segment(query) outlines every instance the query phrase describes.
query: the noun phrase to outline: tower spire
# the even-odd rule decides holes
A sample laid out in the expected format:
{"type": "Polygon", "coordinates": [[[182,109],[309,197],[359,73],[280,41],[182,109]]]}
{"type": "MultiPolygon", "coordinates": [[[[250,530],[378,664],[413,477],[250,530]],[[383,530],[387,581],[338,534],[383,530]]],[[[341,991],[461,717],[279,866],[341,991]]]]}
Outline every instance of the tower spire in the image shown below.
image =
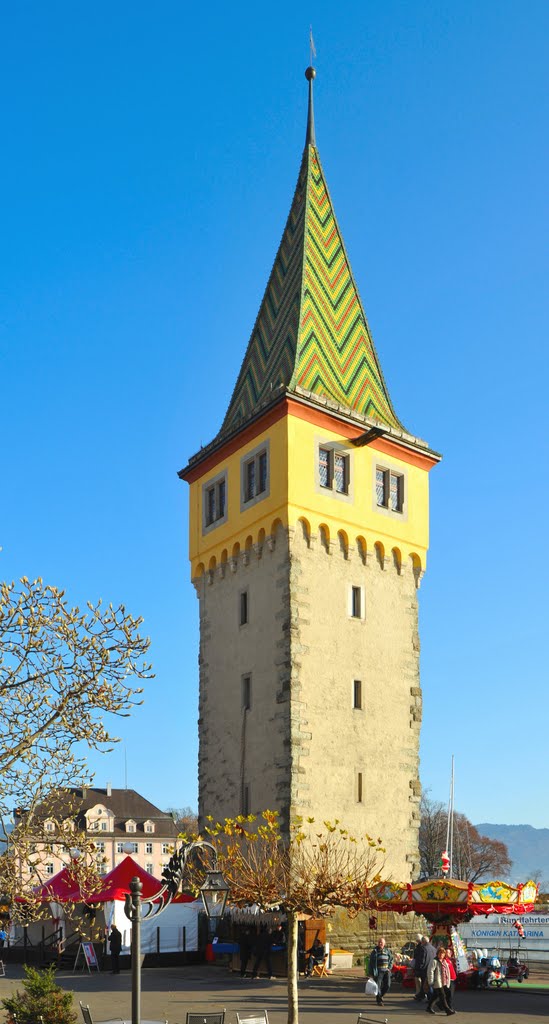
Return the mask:
{"type": "Polygon", "coordinates": [[[317,74],[315,68],[311,65],[305,70],[305,76],[309,83],[308,100],[308,111],[306,137],[306,145],[316,146],[313,97],[313,80],[317,74]]]}

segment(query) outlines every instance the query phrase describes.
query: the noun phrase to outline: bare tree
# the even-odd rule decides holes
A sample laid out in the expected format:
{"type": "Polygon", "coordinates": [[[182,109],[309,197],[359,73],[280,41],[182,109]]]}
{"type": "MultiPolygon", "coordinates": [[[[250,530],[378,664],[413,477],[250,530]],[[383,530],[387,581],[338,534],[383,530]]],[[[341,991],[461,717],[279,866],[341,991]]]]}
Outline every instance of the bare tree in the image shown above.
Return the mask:
{"type": "MultiPolygon", "coordinates": [[[[219,865],[229,883],[231,902],[239,906],[256,903],[264,912],[280,907],[286,914],[288,925],[288,1024],[298,1024],[298,914],[325,916],[332,914],[337,907],[344,907],[351,917],[368,905],[368,887],[378,881],[384,850],[380,840],[367,836],[355,838],[337,821],[317,825],[313,818],[296,820],[291,827],[289,841],[283,840],[277,813],[267,810],[257,819],[252,815],[210,824],[205,831],[209,840],[216,846],[219,865]]],[[[197,892],[201,875],[188,878],[192,888],[197,892]]]]}
{"type": "MultiPolygon", "coordinates": [[[[510,869],[512,863],[506,846],[503,842],[482,836],[465,815],[455,812],[454,817],[452,861],[452,877],[465,881],[472,882],[491,877],[503,878],[510,869]]],[[[447,827],[447,812],[443,805],[432,800],[424,793],[421,802],[421,821],[419,839],[421,874],[427,877],[433,877],[440,874],[440,862],[441,854],[446,847],[447,827]]]]}
{"type": "Polygon", "coordinates": [[[124,608],[88,603],[85,611],[68,605],[63,591],[38,579],[32,582],[23,577],[19,585],[0,583],[0,708],[3,728],[0,737],[0,820],[6,849],[0,864],[0,889],[8,896],[38,880],[37,852],[51,844],[87,849],[88,840],[70,825],[70,814],[56,807],[57,796],[66,787],[90,780],[85,757],[85,747],[106,751],[117,739],[107,730],[106,715],[125,717],[141,702],[142,689],[133,687],[131,682],[152,677],[150,666],[145,660],[150,641],[139,633],[142,620],[133,618],[124,608]],[[7,825],[14,807],[19,810],[17,827],[10,832],[7,825]]]}
{"type": "Polygon", "coordinates": [[[170,806],[165,813],[171,814],[180,833],[190,834],[194,834],[198,833],[198,817],[197,812],[193,810],[190,806],[175,808],[170,806]]]}

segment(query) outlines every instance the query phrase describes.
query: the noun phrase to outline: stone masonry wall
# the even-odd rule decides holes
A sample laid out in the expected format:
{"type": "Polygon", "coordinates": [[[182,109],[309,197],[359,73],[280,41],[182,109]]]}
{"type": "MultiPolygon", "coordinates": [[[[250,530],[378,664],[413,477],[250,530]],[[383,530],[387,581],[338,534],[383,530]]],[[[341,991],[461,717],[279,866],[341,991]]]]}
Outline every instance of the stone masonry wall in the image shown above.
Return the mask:
{"type": "Polygon", "coordinates": [[[406,882],[418,874],[419,782],[419,735],[421,716],[417,595],[417,576],[412,564],[399,566],[378,551],[346,550],[343,536],[330,544],[322,537],[308,537],[302,523],[290,535],[291,657],[292,813],[332,820],[337,818],[353,833],[381,837],[387,850],[382,876],[406,882]],[[364,618],[353,618],[350,613],[350,587],[361,586],[364,618]],[[353,708],[353,680],[362,682],[362,709],[353,708]],[[359,794],[359,773],[363,790],[359,794]]]}
{"type": "Polygon", "coordinates": [[[278,809],[286,824],[290,797],[289,695],[290,691],[289,630],[289,564],[287,534],[281,527],[276,537],[271,537],[195,580],[200,605],[199,700],[199,814],[201,821],[209,814],[217,819],[234,816],[242,812],[243,785],[249,786],[250,808],[253,812],[267,808],[278,809]],[[248,595],[248,624],[240,625],[240,594],[246,588],[248,595]],[[243,709],[243,676],[247,674],[251,677],[251,708],[243,709]]]}

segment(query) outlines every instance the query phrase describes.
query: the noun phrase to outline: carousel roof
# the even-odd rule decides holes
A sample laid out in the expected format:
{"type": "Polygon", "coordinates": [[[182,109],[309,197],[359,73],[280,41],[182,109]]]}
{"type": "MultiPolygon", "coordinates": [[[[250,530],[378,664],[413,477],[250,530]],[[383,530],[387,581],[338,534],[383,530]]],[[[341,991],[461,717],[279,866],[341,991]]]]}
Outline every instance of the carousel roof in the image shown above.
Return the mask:
{"type": "Polygon", "coordinates": [[[379,910],[392,910],[402,913],[413,912],[424,914],[467,916],[498,913],[510,913],[518,915],[532,912],[538,889],[532,880],[514,887],[500,881],[492,881],[476,884],[454,879],[437,878],[411,884],[380,883],[371,889],[369,894],[373,905],[379,910]]]}

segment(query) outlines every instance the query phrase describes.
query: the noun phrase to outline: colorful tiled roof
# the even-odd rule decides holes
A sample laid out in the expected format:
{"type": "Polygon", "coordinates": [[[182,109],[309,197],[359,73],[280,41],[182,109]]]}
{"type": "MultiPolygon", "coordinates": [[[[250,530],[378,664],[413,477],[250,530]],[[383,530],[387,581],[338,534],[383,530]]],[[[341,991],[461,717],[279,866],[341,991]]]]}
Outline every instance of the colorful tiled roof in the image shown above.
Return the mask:
{"type": "Polygon", "coordinates": [[[312,69],[308,69],[309,87],[309,110],[306,142],[293,201],[280,245],[221,431],[222,436],[237,429],[278,394],[281,388],[291,391],[298,386],[316,395],[323,396],[388,426],[402,429],[390,399],[336,218],[315,142],[312,100],[312,69]]]}

